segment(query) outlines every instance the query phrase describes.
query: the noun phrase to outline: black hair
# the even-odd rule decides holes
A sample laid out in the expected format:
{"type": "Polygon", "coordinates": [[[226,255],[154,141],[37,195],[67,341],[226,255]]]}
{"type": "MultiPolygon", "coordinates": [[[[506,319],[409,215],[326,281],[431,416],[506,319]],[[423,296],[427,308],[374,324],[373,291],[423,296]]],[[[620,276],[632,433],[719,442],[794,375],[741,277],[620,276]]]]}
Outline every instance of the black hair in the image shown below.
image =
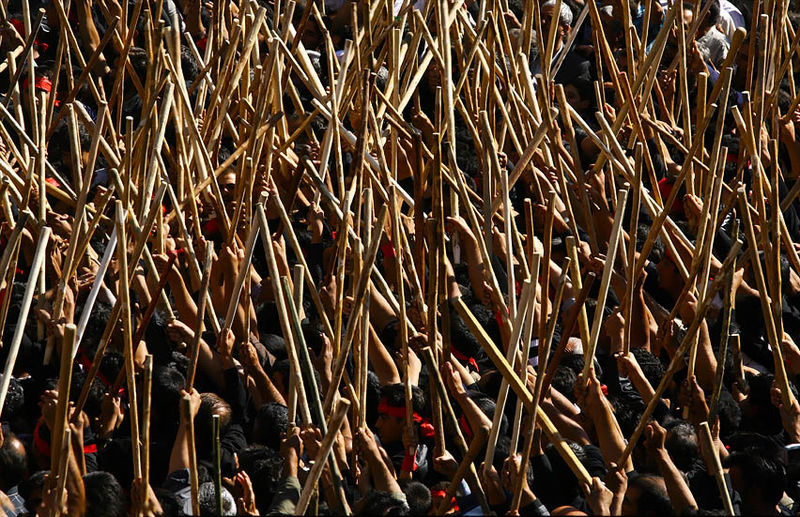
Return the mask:
{"type": "Polygon", "coordinates": [[[666,424],[667,435],[665,442],[665,447],[677,468],[685,473],[693,473],[698,467],[698,459],[700,456],[699,447],[694,430],[691,424],[682,420],[676,420],[666,424]]]}
{"type": "Polygon", "coordinates": [[[431,493],[427,486],[418,481],[407,479],[399,479],[398,483],[406,497],[411,515],[427,515],[431,509],[432,501],[431,493]]]}
{"type": "Polygon", "coordinates": [[[83,476],[83,481],[85,486],[86,502],[86,517],[122,517],[126,516],[127,497],[121,486],[114,476],[108,472],[102,471],[94,471],[83,476]]]}
{"type": "MultiPolygon", "coordinates": [[[[405,391],[403,383],[396,383],[384,386],[381,390],[381,396],[386,398],[389,405],[393,407],[405,407],[405,391]]],[[[426,405],[426,398],[422,389],[416,386],[412,386],[412,405],[414,412],[422,414],[426,405]]]]}
{"type": "Polygon", "coordinates": [[[281,404],[273,402],[268,402],[259,408],[255,417],[251,439],[252,442],[277,450],[280,448],[281,434],[286,431],[288,424],[288,408],[281,404]]]}
{"type": "Polygon", "coordinates": [[[653,354],[650,351],[643,348],[632,348],[631,351],[640,367],[645,377],[652,386],[658,386],[666,372],[663,363],[653,354]]]}
{"type": "Polygon", "coordinates": [[[628,491],[633,487],[637,487],[640,492],[639,498],[637,500],[637,510],[640,515],[669,515],[673,513],[672,506],[661,477],[652,474],[634,473],[628,478],[628,491]]]}
{"type": "Polygon", "coordinates": [[[736,451],[729,455],[723,462],[724,466],[730,469],[738,467],[744,485],[751,489],[747,491],[751,495],[754,488],[760,489],[762,501],[770,505],[776,505],[782,498],[786,485],[786,472],[785,465],[773,457],[749,451],[736,451]]]}
{"type": "Polygon", "coordinates": [[[394,495],[388,492],[377,490],[371,490],[360,502],[360,507],[357,515],[410,515],[409,507],[400,499],[394,495]]]}
{"type": "Polygon", "coordinates": [[[719,23],[720,17],[720,4],[719,0],[709,0],[711,3],[708,12],[704,21],[704,26],[713,26],[719,23]]]}
{"type": "Polygon", "coordinates": [[[249,476],[253,484],[254,493],[258,494],[256,503],[260,513],[266,515],[274,494],[280,483],[285,460],[282,454],[275,450],[266,447],[254,446],[238,452],[239,465],[249,476]]]}

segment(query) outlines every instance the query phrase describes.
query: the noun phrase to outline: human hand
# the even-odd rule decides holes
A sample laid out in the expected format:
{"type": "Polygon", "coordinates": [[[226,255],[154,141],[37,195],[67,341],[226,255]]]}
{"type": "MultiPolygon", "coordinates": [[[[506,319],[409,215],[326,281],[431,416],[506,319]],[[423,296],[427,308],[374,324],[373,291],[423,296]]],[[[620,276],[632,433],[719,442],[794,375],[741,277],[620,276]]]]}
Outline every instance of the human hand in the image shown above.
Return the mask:
{"type": "MultiPolygon", "coordinates": [[[[192,388],[190,394],[183,389],[181,389],[179,393],[182,401],[184,400],[188,400],[189,415],[193,420],[197,414],[199,410],[201,403],[201,398],[200,394],[196,389],[192,388]]],[[[186,422],[185,420],[186,416],[184,412],[185,411],[181,411],[181,422],[185,424],[186,422]]]]}

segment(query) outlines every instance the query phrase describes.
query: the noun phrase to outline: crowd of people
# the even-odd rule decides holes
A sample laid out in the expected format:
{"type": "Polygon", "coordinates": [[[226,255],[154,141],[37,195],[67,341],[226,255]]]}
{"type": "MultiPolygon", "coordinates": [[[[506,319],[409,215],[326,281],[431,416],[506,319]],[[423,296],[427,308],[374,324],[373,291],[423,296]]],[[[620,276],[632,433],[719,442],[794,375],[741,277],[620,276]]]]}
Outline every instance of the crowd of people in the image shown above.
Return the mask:
{"type": "Polygon", "coordinates": [[[795,382],[800,374],[800,172],[799,15],[791,1],[520,0],[357,1],[343,0],[128,0],[8,0],[0,5],[0,120],[0,423],[0,510],[7,515],[255,515],[288,514],[439,515],[595,515],[796,514],[800,509],[800,406],[795,382]]]}

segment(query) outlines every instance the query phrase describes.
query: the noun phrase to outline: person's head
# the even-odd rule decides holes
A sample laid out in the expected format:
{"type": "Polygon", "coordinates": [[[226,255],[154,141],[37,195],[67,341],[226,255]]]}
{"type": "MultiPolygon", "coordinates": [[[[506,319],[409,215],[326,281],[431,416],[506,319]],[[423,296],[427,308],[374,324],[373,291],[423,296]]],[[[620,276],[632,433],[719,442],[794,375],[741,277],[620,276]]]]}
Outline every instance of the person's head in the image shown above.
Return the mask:
{"type": "Polygon", "coordinates": [[[564,2],[561,3],[560,12],[556,13],[556,4],[555,0],[547,0],[541,7],[541,22],[543,34],[549,34],[549,30],[551,22],[557,21],[558,25],[556,31],[556,37],[557,47],[559,48],[569,33],[573,19],[573,14],[568,5],[564,2]]]}
{"type": "Polygon", "coordinates": [[[741,452],[737,451],[728,456],[724,462],[724,466],[728,467],[732,486],[742,497],[742,508],[743,514],[761,514],[768,509],[774,510],[784,493],[786,482],[786,471],[784,465],[776,459],[767,455],[758,454],[749,451],[741,452]]]}
{"type": "Polygon", "coordinates": [[[114,476],[108,472],[102,471],[94,471],[83,476],[86,498],[86,513],[87,517],[124,517],[126,513],[127,497],[121,486],[114,476]]]}
{"type": "Polygon", "coordinates": [[[568,82],[564,84],[564,90],[565,98],[571,107],[580,113],[589,109],[593,105],[594,90],[591,82],[587,77],[581,76],[572,79],[568,82]]]}
{"type": "Polygon", "coordinates": [[[690,2],[683,2],[682,11],[684,26],[687,30],[691,26],[694,16],[694,5],[690,2]]]}
{"type": "Polygon", "coordinates": [[[720,17],[720,4],[719,0],[707,0],[711,2],[711,4],[707,14],[703,20],[699,29],[701,34],[706,32],[719,23],[720,17]]]}
{"type": "Polygon", "coordinates": [[[288,423],[288,410],[286,406],[273,402],[269,402],[260,407],[255,418],[252,431],[251,440],[254,443],[261,444],[276,450],[280,448],[281,433],[286,431],[288,423]]]}
{"type": "Polygon", "coordinates": [[[693,471],[696,465],[696,461],[699,456],[699,447],[693,427],[690,423],[681,420],[666,424],[667,434],[665,442],[666,449],[678,469],[685,473],[689,473],[693,471]]]}
{"type": "Polygon", "coordinates": [[[199,444],[210,444],[213,434],[213,416],[219,415],[220,436],[224,435],[231,421],[232,415],[232,411],[229,403],[216,394],[208,392],[201,394],[201,404],[194,422],[196,439],[199,445],[198,450],[202,456],[204,451],[210,455],[210,447],[203,447],[199,444]]]}
{"type": "MultiPolygon", "coordinates": [[[[375,425],[375,429],[382,445],[401,443],[405,422],[405,392],[403,383],[398,383],[382,387],[381,398],[378,408],[378,415],[375,425]]],[[[422,390],[416,386],[412,386],[412,406],[415,413],[422,413],[425,403],[425,399],[422,390]]]]}
{"type": "Polygon", "coordinates": [[[622,504],[622,515],[635,515],[654,516],[669,515],[673,513],[672,506],[669,499],[663,478],[652,474],[637,474],[629,476],[627,489],[622,504]]]}
{"type": "Polygon", "coordinates": [[[152,421],[158,425],[153,426],[154,430],[158,429],[160,425],[173,425],[177,420],[175,416],[179,406],[180,394],[180,390],[185,386],[185,378],[180,372],[173,368],[165,366],[155,365],[153,375],[152,393],[159,395],[152,397],[152,421]]]}
{"type": "Polygon", "coordinates": [[[432,506],[432,500],[431,493],[427,486],[418,481],[407,479],[400,479],[398,483],[406,497],[411,515],[427,515],[432,506]]]}
{"type": "Polygon", "coordinates": [[[356,509],[356,514],[371,516],[376,515],[385,516],[390,515],[394,516],[405,515],[410,515],[409,507],[400,499],[394,495],[388,492],[377,490],[372,490],[363,498],[359,502],[356,509]]]}
{"type": "Polygon", "coordinates": [[[18,491],[19,495],[25,500],[25,508],[31,515],[35,514],[42,501],[42,491],[45,477],[50,471],[37,471],[19,484],[18,491]]]}
{"type": "MultiPolygon", "coordinates": [[[[206,482],[199,486],[198,494],[200,509],[200,514],[202,517],[219,515],[216,508],[216,488],[213,482],[206,482]]],[[[224,486],[222,489],[222,515],[236,515],[236,504],[232,495],[224,486]]]]}
{"type": "Polygon", "coordinates": [[[282,478],[282,471],[284,467],[285,459],[281,452],[265,447],[255,446],[239,451],[237,455],[240,467],[246,472],[251,479],[254,491],[257,495],[256,503],[261,514],[265,516],[275,492],[282,478]]]}
{"type": "Polygon", "coordinates": [[[21,441],[12,433],[6,433],[3,445],[0,449],[0,490],[5,491],[18,485],[23,479],[26,473],[27,467],[27,460],[25,447],[21,441]]]}
{"type": "Polygon", "coordinates": [[[236,171],[232,169],[229,169],[219,176],[218,182],[224,203],[228,206],[235,202],[236,178],[236,171]]]}

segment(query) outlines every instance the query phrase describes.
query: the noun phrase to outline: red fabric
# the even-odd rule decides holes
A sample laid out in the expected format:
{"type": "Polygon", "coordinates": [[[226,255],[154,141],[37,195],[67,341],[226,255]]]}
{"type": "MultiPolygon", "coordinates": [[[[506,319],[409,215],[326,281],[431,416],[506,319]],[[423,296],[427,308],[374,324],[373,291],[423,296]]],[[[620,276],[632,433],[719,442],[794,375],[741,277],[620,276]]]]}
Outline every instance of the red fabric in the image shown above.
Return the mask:
{"type": "Polygon", "coordinates": [[[34,446],[39,453],[44,457],[49,457],[51,451],[49,443],[43,439],[40,435],[40,430],[42,423],[40,419],[36,425],[33,435],[33,442],[34,446]]]}
{"type": "MultiPolygon", "coordinates": [[[[447,496],[447,492],[444,490],[434,490],[430,490],[431,496],[433,498],[445,499],[447,496]]],[[[453,496],[450,501],[451,507],[455,512],[459,512],[459,508],[456,502],[456,498],[453,496]]]]}
{"type": "MultiPolygon", "coordinates": [[[[50,93],[52,90],[52,83],[48,77],[42,76],[35,76],[34,86],[37,90],[41,90],[50,93]]],[[[22,89],[26,91],[30,83],[29,78],[26,78],[23,82],[22,89]]]]}
{"type": "Polygon", "coordinates": [[[467,441],[471,441],[474,436],[474,434],[471,429],[465,415],[462,414],[459,418],[458,423],[467,440],[467,441]]]}
{"type": "Polygon", "coordinates": [[[413,472],[417,470],[418,466],[415,459],[415,455],[412,455],[406,452],[402,463],[401,470],[405,472],[413,472]]]}
{"type": "Polygon", "coordinates": [[[204,52],[205,52],[207,44],[207,37],[203,37],[196,41],[196,45],[199,51],[204,52]]]}
{"type": "Polygon", "coordinates": [[[474,357],[467,356],[451,346],[451,352],[453,356],[457,359],[461,361],[466,361],[474,370],[474,371],[479,373],[479,367],[474,357]]]}
{"type": "MultiPolygon", "coordinates": [[[[405,418],[406,414],[406,409],[403,407],[391,406],[386,398],[384,396],[380,401],[378,407],[378,412],[381,413],[398,418],[405,418]]],[[[414,412],[412,415],[412,420],[419,425],[419,433],[422,438],[430,438],[434,436],[435,429],[429,420],[414,412]]]]}
{"type": "Polygon", "coordinates": [[[394,257],[395,255],[395,251],[393,246],[392,243],[388,241],[380,245],[380,250],[382,251],[384,258],[394,257]]]}
{"type": "MultiPolygon", "coordinates": [[[[33,440],[34,446],[43,457],[50,457],[51,451],[50,443],[40,436],[40,430],[42,422],[40,419],[35,426],[33,440]]],[[[98,451],[96,444],[84,445],[83,450],[84,454],[96,454],[98,451]]]]}
{"type": "MultiPolygon", "coordinates": [[[[25,38],[24,24],[22,20],[14,18],[9,20],[10,22],[21,36],[25,38]]],[[[34,46],[39,47],[42,52],[46,52],[49,47],[49,44],[41,41],[36,37],[34,40],[34,46]]]]}
{"type": "MultiPolygon", "coordinates": [[[[674,185],[673,181],[666,178],[662,178],[658,183],[658,187],[661,195],[663,199],[666,199],[670,194],[674,185]]],[[[677,195],[671,208],[671,213],[678,213],[683,214],[683,208],[682,201],[677,195]]]]}

